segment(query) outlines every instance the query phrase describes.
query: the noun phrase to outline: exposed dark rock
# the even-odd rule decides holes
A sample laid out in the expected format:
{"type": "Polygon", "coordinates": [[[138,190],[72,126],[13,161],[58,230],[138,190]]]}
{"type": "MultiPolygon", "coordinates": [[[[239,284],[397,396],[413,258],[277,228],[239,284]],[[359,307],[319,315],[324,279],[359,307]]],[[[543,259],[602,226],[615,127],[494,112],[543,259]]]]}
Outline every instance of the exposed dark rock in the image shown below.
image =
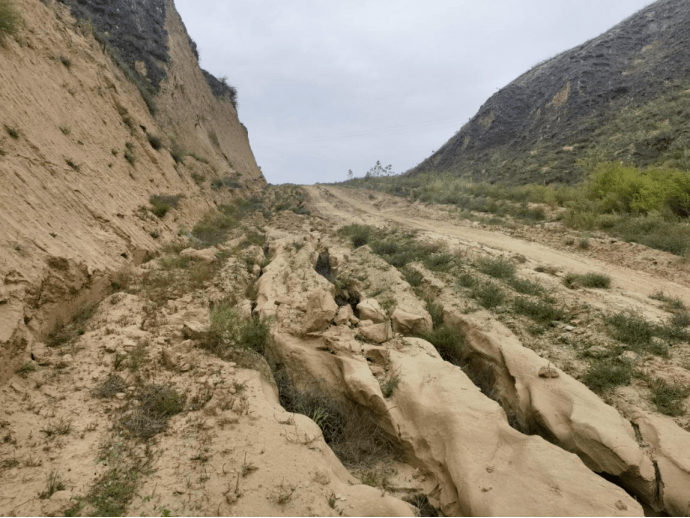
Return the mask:
{"type": "MultiPolygon", "coordinates": [[[[512,183],[539,182],[575,182],[579,174],[574,162],[587,150],[599,146],[595,133],[621,115],[665,95],[687,88],[690,76],[690,10],[686,0],[659,0],[598,37],[537,65],[489,98],[476,115],[433,155],[410,172],[449,171],[478,180],[512,183]]],[[[638,165],[647,165],[662,156],[667,157],[677,135],[673,133],[652,135],[638,145],[634,142],[634,151],[622,157],[638,165]]]]}
{"type": "Polygon", "coordinates": [[[93,25],[98,39],[116,50],[119,57],[139,79],[144,79],[153,89],[157,90],[161,81],[167,76],[164,65],[170,61],[167,43],[168,36],[165,26],[167,13],[165,0],[60,0],[71,7],[72,13],[76,18],[89,20],[93,25]],[[137,71],[134,64],[138,61],[143,62],[146,68],[145,77],[137,71]]]}

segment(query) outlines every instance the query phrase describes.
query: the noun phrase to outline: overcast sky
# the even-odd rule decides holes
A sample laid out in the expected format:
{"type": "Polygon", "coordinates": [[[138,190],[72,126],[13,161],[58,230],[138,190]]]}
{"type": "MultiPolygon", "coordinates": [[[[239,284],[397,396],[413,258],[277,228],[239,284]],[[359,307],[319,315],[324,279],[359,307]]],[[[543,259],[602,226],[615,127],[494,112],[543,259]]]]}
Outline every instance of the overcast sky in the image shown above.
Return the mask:
{"type": "Polygon", "coordinates": [[[175,4],[199,50],[201,66],[217,76],[225,76],[238,90],[240,120],[247,126],[252,150],[268,182],[305,184],[345,180],[349,169],[361,177],[377,162],[392,164],[394,172],[403,172],[422,161],[460,129],[493,93],[539,62],[595,37],[649,4],[648,0],[255,0],[175,0],[175,4]]]}

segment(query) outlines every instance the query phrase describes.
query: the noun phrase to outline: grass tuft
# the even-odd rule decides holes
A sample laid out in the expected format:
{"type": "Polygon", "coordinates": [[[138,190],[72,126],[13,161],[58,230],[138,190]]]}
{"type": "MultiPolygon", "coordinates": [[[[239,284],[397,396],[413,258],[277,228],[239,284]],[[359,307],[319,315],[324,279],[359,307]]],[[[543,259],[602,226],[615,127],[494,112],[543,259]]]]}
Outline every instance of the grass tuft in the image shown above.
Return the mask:
{"type": "Polygon", "coordinates": [[[684,401],[690,394],[690,388],[670,385],[663,380],[659,378],[652,382],[650,387],[652,391],[652,399],[658,410],[665,415],[674,416],[680,416],[685,414],[684,401]]]}
{"type": "Polygon", "coordinates": [[[567,274],[563,281],[564,285],[573,290],[579,286],[590,288],[601,288],[606,289],[610,288],[611,282],[610,276],[604,274],[600,274],[593,272],[585,274],[577,274],[571,273],[567,274]]]}
{"type": "Polygon", "coordinates": [[[506,297],[504,290],[499,286],[492,282],[486,282],[484,283],[475,285],[471,291],[470,296],[478,301],[480,305],[487,309],[492,309],[502,304],[506,297]]]}
{"type": "Polygon", "coordinates": [[[179,200],[184,197],[181,193],[177,195],[151,195],[149,199],[151,206],[151,212],[159,218],[163,218],[171,208],[175,208],[179,205],[179,200]]]}
{"type": "Polygon", "coordinates": [[[488,257],[482,257],[476,261],[476,265],[480,272],[495,278],[506,280],[514,277],[516,269],[515,265],[508,259],[501,257],[496,258],[488,257]]]}
{"type": "Polygon", "coordinates": [[[525,297],[517,297],[513,302],[513,308],[515,312],[527,316],[538,323],[547,324],[553,321],[565,320],[567,315],[563,309],[552,304],[544,300],[535,301],[525,297]]]}
{"type": "Polygon", "coordinates": [[[621,362],[612,364],[611,360],[605,359],[593,361],[589,369],[582,380],[584,384],[596,393],[601,394],[608,390],[617,386],[628,385],[631,381],[633,372],[632,367],[628,362],[621,362]]]}

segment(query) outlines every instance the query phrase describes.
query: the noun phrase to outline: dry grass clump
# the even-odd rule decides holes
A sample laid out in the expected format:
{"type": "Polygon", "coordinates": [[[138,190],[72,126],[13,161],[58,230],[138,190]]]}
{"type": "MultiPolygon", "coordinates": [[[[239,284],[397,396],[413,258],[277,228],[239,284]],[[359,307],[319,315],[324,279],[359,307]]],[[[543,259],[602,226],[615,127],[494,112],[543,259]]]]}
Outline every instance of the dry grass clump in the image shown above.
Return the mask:
{"type": "Polygon", "coordinates": [[[262,355],[270,340],[270,326],[267,322],[256,319],[244,319],[240,317],[235,308],[233,301],[229,300],[217,304],[212,310],[210,317],[211,323],[208,335],[202,344],[203,347],[222,358],[226,358],[232,351],[239,349],[248,349],[262,355]]]}
{"type": "Polygon", "coordinates": [[[134,436],[144,439],[148,439],[167,429],[168,420],[172,416],[182,411],[186,401],[186,396],[178,392],[174,387],[167,385],[158,385],[150,384],[142,387],[136,397],[139,405],[125,413],[119,423],[134,436]]]}
{"type": "Polygon", "coordinates": [[[92,396],[99,398],[113,398],[116,394],[125,392],[127,385],[123,378],[116,374],[111,374],[107,379],[91,391],[92,396]]]}
{"type": "Polygon", "coordinates": [[[590,288],[601,288],[606,289],[610,288],[611,282],[611,277],[607,275],[593,272],[590,272],[586,274],[577,274],[571,273],[567,274],[563,281],[564,285],[569,288],[574,289],[580,286],[590,288]]]}
{"type": "Polygon", "coordinates": [[[402,458],[402,450],[397,440],[386,433],[380,426],[371,411],[353,402],[333,397],[316,385],[303,389],[296,388],[285,371],[279,371],[273,374],[279,390],[281,404],[286,411],[307,415],[321,428],[325,440],[343,463],[350,469],[363,469],[388,460],[402,458]]]}
{"type": "Polygon", "coordinates": [[[177,208],[179,201],[185,196],[181,194],[176,195],[151,195],[149,199],[151,206],[151,212],[159,218],[163,218],[171,208],[177,208]]]}

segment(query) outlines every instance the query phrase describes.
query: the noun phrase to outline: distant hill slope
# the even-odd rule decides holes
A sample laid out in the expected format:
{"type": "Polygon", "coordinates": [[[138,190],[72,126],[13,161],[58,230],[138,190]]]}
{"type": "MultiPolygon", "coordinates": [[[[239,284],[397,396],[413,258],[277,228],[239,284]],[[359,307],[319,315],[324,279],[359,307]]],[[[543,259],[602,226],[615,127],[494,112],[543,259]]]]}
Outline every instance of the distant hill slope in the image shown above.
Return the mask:
{"type": "Polygon", "coordinates": [[[489,98],[476,115],[436,152],[413,169],[411,173],[431,171],[452,172],[475,180],[500,181],[512,184],[532,182],[575,182],[581,174],[575,164],[577,159],[588,156],[603,160],[620,159],[639,165],[664,162],[689,170],[690,126],[690,3],[686,0],[659,0],[598,37],[537,65],[489,98]]]}

